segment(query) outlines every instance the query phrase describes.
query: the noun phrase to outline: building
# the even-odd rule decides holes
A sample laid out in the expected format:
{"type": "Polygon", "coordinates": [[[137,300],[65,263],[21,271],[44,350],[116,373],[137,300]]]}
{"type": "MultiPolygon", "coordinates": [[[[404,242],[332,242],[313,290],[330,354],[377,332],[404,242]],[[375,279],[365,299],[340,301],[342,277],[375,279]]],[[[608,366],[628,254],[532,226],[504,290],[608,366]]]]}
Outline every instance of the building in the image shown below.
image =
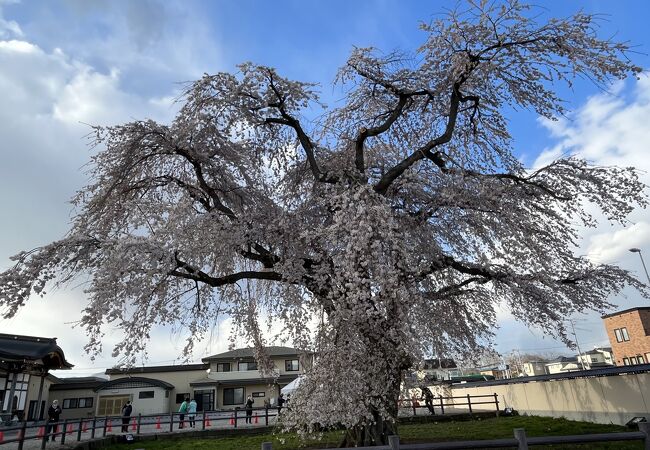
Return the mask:
{"type": "Polygon", "coordinates": [[[0,422],[13,419],[22,420],[43,419],[49,388],[56,378],[49,375],[49,371],[55,369],[69,369],[74,366],[67,361],[61,348],[57,345],[56,338],[50,338],[4,334],[0,334],[0,422]]]}
{"type": "Polygon", "coordinates": [[[519,376],[531,376],[544,375],[548,373],[547,370],[546,365],[549,361],[529,361],[521,364],[521,371],[519,376]]]}
{"type": "Polygon", "coordinates": [[[589,369],[602,367],[606,367],[614,365],[612,348],[607,347],[605,348],[596,348],[590,351],[578,355],[578,361],[580,365],[584,365],[585,369],[589,369]]]}
{"type": "Polygon", "coordinates": [[[252,348],[238,349],[204,358],[200,364],[134,367],[125,369],[114,368],[104,371],[109,379],[97,377],[62,378],[51,377],[51,386],[45,391],[50,403],[56,398],[64,409],[60,419],[76,419],[95,416],[119,416],[126,401],[132,401],[135,414],[149,414],[176,412],[187,397],[196,399],[198,411],[243,408],[248,395],[252,396],[257,407],[271,404],[279,395],[280,389],[298,377],[312,360],[312,354],[287,347],[268,347],[266,350],[274,367],[273,375],[264,377],[258,369],[252,348]]]}
{"type": "Polygon", "coordinates": [[[279,395],[280,389],[296,379],[300,374],[304,373],[305,365],[311,364],[312,355],[289,347],[274,347],[267,347],[267,353],[273,364],[276,377],[263,376],[258,369],[252,348],[238,349],[204,358],[201,361],[210,365],[209,372],[206,378],[192,382],[192,387],[203,392],[213,392],[215,396],[215,407],[222,409],[230,409],[244,406],[248,395],[252,396],[256,406],[270,405],[279,395]]]}
{"type": "Polygon", "coordinates": [[[616,365],[629,365],[650,363],[650,307],[637,307],[602,316],[604,323],[612,348],[616,365]]]}
{"type": "Polygon", "coordinates": [[[566,372],[570,372],[582,370],[582,367],[578,360],[578,358],[574,356],[570,357],[561,356],[550,361],[545,364],[547,373],[550,374],[554,374],[566,372]]]}
{"type": "Polygon", "coordinates": [[[457,366],[457,365],[453,359],[446,358],[436,359],[426,359],[419,370],[416,371],[417,379],[431,382],[438,381],[450,380],[454,377],[460,376],[460,371],[457,366]]]}

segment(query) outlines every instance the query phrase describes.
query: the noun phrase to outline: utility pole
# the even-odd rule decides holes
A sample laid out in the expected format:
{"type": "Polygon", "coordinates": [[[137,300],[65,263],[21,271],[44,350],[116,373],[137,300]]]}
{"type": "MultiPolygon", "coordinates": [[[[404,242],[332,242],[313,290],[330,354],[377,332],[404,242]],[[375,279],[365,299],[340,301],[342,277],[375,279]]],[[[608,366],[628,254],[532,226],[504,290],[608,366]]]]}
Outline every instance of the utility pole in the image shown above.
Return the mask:
{"type": "Polygon", "coordinates": [[[582,354],[575,329],[575,321],[572,319],[568,320],[571,324],[573,332],[573,334],[579,354],[578,358],[582,367],[582,370],[586,370],[585,367],[584,362],[582,358],[582,354]]]}
{"type": "Polygon", "coordinates": [[[637,248],[632,248],[628,250],[633,253],[638,253],[640,257],[646,276],[650,286],[650,275],[648,275],[648,271],[643,258],[642,256],[641,249],[637,248]]]}

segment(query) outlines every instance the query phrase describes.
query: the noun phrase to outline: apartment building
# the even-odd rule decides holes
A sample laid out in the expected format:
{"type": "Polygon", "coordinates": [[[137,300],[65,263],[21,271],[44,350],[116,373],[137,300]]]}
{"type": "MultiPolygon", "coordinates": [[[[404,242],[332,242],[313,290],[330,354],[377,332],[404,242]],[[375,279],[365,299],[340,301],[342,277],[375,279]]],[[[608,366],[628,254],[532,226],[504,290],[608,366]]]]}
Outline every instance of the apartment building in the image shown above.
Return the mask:
{"type": "Polygon", "coordinates": [[[635,307],[602,316],[614,356],[614,361],[615,365],[630,365],[650,363],[650,307],[635,307]]]}

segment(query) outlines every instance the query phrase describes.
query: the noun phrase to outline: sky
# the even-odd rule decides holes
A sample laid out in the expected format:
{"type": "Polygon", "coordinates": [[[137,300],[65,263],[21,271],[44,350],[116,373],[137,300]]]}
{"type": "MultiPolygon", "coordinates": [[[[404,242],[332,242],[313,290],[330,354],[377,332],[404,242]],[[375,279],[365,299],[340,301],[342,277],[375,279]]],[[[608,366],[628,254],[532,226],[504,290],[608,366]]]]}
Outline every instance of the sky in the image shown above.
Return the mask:
{"type": "MultiPolygon", "coordinates": [[[[354,46],[415,50],[426,37],[417,24],[433,20],[456,2],[380,0],[338,1],[156,1],[150,0],[128,1],[61,0],[24,2],[0,0],[0,271],[11,266],[10,256],[63,237],[74,214],[68,200],[88,182],[84,167],[95,150],[88,146],[89,125],[108,125],[146,118],[167,122],[175,115],[175,100],[183,83],[209,73],[234,70],[239,62],[250,61],[276,67],[284,77],[320,83],[324,102],[332,105],[339,98],[330,83],[354,46]]],[[[645,182],[650,184],[650,160],[647,146],[650,141],[650,78],[644,74],[641,79],[617,83],[605,91],[583,81],[576,84],[572,91],[562,90],[572,112],[558,122],[549,122],[522,111],[511,117],[518,157],[530,168],[561,155],[574,154],[588,158],[593,164],[636,166],[645,182]]],[[[115,330],[106,328],[106,350],[93,361],[82,351],[86,338],[82,329],[73,327],[85,302],[81,287],[71,286],[34,299],[13,319],[0,319],[0,332],[55,337],[76,369],[57,375],[78,376],[101,372],[117,363],[111,356],[111,344],[120,339],[115,330]]],[[[565,16],[580,9],[601,15],[603,34],[636,44],[635,63],[650,70],[650,36],[647,29],[650,4],[644,0],[619,2],[578,0],[570,2],[536,1],[545,16],[565,16]]],[[[580,252],[597,261],[617,264],[645,279],[639,256],[628,251],[632,246],[645,250],[650,264],[650,217],[646,209],[634,210],[626,227],[605,224],[583,231],[580,252]]],[[[562,343],[515,322],[505,311],[500,311],[496,347],[503,354],[516,350],[526,353],[556,354],[569,352],[562,343]]],[[[146,364],[175,364],[183,344],[180,329],[160,328],[153,333],[146,364]]],[[[583,351],[608,342],[599,313],[575,318],[577,339],[583,351]]],[[[213,338],[196,347],[195,359],[227,350],[228,320],[215,327],[213,338]]],[[[635,292],[627,291],[609,300],[619,309],[650,304],[635,292]]]]}

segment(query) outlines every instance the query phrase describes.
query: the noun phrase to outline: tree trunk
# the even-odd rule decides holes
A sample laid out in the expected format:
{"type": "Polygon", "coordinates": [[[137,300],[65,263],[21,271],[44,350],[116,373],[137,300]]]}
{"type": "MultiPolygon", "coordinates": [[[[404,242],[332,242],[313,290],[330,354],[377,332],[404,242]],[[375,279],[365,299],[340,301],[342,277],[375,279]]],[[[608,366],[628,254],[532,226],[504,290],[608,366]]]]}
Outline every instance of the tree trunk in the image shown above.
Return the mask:
{"type": "MultiPolygon", "coordinates": [[[[399,405],[398,404],[400,392],[401,376],[394,378],[398,380],[389,391],[385,400],[385,405],[390,417],[386,418],[382,417],[376,408],[372,408],[373,423],[361,423],[352,428],[347,430],[339,448],[365,446],[373,446],[388,445],[388,436],[396,435],[398,430],[397,418],[399,405]]],[[[395,370],[400,374],[404,371],[400,369],[395,370]]]]}
{"type": "Polygon", "coordinates": [[[397,434],[397,421],[385,420],[376,414],[372,414],[375,416],[375,422],[371,424],[358,425],[351,429],[346,430],[343,440],[339,448],[351,447],[388,445],[388,436],[397,434]]]}

